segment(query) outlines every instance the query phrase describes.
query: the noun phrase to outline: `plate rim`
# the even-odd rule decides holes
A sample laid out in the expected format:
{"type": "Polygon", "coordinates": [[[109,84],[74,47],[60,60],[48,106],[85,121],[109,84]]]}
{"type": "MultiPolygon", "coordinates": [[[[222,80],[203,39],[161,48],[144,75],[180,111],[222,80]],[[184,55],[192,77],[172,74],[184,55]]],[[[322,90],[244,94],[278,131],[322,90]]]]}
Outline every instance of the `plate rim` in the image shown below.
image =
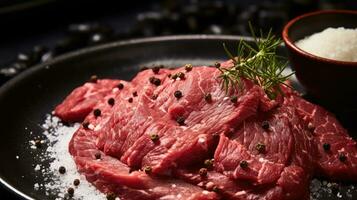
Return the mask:
{"type": "MultiPolygon", "coordinates": [[[[35,65],[28,69],[22,72],[18,75],[8,81],[0,87],[0,97],[9,90],[16,84],[23,79],[41,70],[59,62],[65,61],[72,58],[86,54],[113,48],[130,45],[149,43],[156,42],[180,41],[185,40],[196,40],[200,41],[209,40],[227,40],[238,41],[242,40],[249,41],[253,41],[254,39],[248,36],[234,35],[217,35],[197,34],[192,35],[178,35],[162,36],[142,38],[137,38],[125,40],[119,40],[100,45],[89,47],[84,48],[66,53],[48,61],[35,65]]],[[[19,190],[4,180],[2,176],[0,176],[0,183],[3,188],[21,198],[28,200],[33,200],[35,199],[19,190]]]]}

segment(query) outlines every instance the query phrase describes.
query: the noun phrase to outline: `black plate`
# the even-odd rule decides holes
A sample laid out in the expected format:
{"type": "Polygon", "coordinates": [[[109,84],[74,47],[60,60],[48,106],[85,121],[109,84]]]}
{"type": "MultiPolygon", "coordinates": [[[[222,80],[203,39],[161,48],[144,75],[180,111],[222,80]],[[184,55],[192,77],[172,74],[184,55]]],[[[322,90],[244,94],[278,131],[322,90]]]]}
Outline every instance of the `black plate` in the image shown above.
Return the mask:
{"type": "MultiPolygon", "coordinates": [[[[0,182],[8,188],[26,199],[48,199],[43,190],[34,191],[34,183],[43,181],[41,175],[34,171],[34,165],[40,162],[34,156],[37,152],[29,148],[28,142],[35,136],[40,136],[42,132],[40,125],[44,121],[46,114],[50,113],[53,109],[71,90],[87,81],[91,75],[96,74],[100,77],[125,79],[130,80],[138,71],[141,65],[162,64],[172,66],[178,66],[188,63],[200,65],[211,65],[216,61],[228,59],[222,48],[223,41],[233,48],[242,37],[228,36],[194,36],[175,36],[132,40],[95,47],[68,54],[57,58],[48,63],[39,65],[24,72],[0,88],[0,108],[1,112],[0,119],[1,124],[0,129],[0,156],[1,160],[0,171],[0,182]]],[[[280,53],[284,55],[284,48],[280,48],[280,53]]],[[[249,42],[250,38],[242,38],[249,42]]]]}

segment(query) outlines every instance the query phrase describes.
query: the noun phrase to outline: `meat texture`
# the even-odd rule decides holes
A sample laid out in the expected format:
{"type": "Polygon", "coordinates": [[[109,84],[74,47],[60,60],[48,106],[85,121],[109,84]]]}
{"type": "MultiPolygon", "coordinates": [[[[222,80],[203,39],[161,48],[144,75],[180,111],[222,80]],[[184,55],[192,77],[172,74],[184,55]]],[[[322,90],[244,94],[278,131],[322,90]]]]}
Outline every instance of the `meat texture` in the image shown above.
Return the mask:
{"type": "MultiPolygon", "coordinates": [[[[122,199],[249,199],[253,200],[274,199],[308,199],[308,190],[309,180],[314,176],[324,176],[336,180],[357,180],[357,156],[356,142],[348,136],[347,132],[332,115],[322,108],[306,101],[288,88],[282,86],[283,95],[279,95],[275,100],[271,100],[260,87],[247,80],[242,79],[242,90],[223,91],[221,87],[221,81],[218,77],[220,73],[216,68],[204,67],[151,70],[142,71],[130,82],[118,80],[99,80],[95,83],[87,83],[73,91],[55,110],[55,114],[65,121],[82,121],[82,125],[73,136],[69,146],[69,150],[75,161],[80,172],[84,174],[88,180],[104,193],[113,193],[122,199]]],[[[224,68],[230,66],[230,61],[221,64],[224,68]]]]}

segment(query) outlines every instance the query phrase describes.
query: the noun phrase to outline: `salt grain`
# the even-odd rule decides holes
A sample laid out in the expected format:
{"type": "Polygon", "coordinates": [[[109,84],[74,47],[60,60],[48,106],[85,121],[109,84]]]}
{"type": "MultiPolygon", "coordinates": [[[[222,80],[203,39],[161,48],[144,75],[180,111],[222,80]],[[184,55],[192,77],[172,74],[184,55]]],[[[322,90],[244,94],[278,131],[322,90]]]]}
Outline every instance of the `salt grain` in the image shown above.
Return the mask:
{"type": "Polygon", "coordinates": [[[34,184],[34,189],[37,190],[39,189],[39,184],[37,183],[34,184]]]}
{"type": "Polygon", "coordinates": [[[35,171],[39,171],[41,169],[40,165],[37,164],[34,169],[35,171]]]}
{"type": "MultiPolygon", "coordinates": [[[[82,200],[105,200],[106,196],[98,190],[86,180],[84,176],[78,173],[75,162],[68,151],[68,145],[75,131],[80,127],[79,123],[71,126],[64,126],[57,117],[55,117],[48,115],[42,127],[45,129],[43,133],[47,139],[46,141],[49,145],[44,153],[40,153],[39,156],[43,162],[51,162],[48,168],[41,167],[41,163],[37,164],[34,169],[38,173],[42,173],[45,182],[43,184],[35,183],[33,188],[36,190],[44,188],[46,195],[56,196],[56,199],[61,199],[65,198],[67,189],[72,186],[75,179],[79,179],[81,184],[76,187],[73,199],[82,200]],[[66,174],[59,174],[58,170],[60,166],[64,166],[66,169],[66,174]]],[[[30,144],[30,148],[35,145],[33,141],[30,144]]]]}
{"type": "Polygon", "coordinates": [[[322,31],[323,32],[316,33],[303,39],[296,42],[296,45],[303,50],[307,52],[318,56],[335,60],[344,61],[348,61],[357,62],[357,29],[351,29],[340,27],[338,28],[328,28],[322,31]]]}

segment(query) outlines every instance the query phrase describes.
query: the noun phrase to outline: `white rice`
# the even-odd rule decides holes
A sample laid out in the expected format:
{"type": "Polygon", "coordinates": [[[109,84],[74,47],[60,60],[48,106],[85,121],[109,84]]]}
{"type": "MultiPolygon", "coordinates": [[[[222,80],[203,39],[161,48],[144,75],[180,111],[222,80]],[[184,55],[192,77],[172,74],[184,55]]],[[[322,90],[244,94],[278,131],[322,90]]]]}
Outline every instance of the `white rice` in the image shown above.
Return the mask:
{"type": "Polygon", "coordinates": [[[307,52],[317,56],[335,60],[344,61],[357,62],[357,28],[353,29],[349,29],[340,27],[338,28],[328,28],[318,33],[308,36],[303,39],[296,42],[295,44],[301,49],[307,52]]]}

